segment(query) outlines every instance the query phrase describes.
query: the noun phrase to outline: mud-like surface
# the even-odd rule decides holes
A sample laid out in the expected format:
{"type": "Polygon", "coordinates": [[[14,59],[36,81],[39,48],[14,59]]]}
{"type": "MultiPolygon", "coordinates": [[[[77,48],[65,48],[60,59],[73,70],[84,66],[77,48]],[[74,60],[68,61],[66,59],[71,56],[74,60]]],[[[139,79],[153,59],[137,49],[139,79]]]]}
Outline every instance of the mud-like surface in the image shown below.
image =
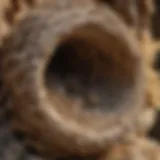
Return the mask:
{"type": "Polygon", "coordinates": [[[0,96],[1,94],[0,103],[0,160],[42,160],[42,159],[34,154],[28,152],[23,145],[23,144],[18,137],[13,134],[10,129],[10,121],[11,115],[8,110],[8,109],[4,107],[4,104],[6,104],[7,100],[5,96],[7,96],[6,95],[1,87],[0,85],[0,96]]]}
{"type": "MultiPolygon", "coordinates": [[[[11,131],[9,125],[10,127],[10,115],[8,111],[3,107],[7,100],[6,97],[1,97],[2,93],[1,94],[2,90],[0,87],[0,160],[43,160],[42,158],[37,155],[33,154],[26,150],[22,142],[17,139],[19,137],[15,137],[11,131]]],[[[160,39],[160,18],[159,20],[160,12],[158,16],[158,14],[155,15],[154,20],[154,29],[153,27],[155,37],[159,37],[160,39]]],[[[155,138],[160,141],[160,124],[160,117],[159,119],[153,128],[154,129],[150,132],[150,136],[155,138]]],[[[1,9],[3,5],[0,4],[0,28],[2,28],[0,31],[0,39],[4,33],[5,34],[6,31],[7,33],[8,25],[6,22],[1,23],[1,21],[4,17],[2,19],[1,15],[3,16],[5,15],[1,14],[2,9],[1,9]]],[[[64,160],[83,160],[83,158],[77,157],[72,157],[64,160]]],[[[159,66],[160,64],[160,59],[158,64],[159,66]]],[[[3,94],[4,96],[6,95],[4,94],[3,94]]]]}

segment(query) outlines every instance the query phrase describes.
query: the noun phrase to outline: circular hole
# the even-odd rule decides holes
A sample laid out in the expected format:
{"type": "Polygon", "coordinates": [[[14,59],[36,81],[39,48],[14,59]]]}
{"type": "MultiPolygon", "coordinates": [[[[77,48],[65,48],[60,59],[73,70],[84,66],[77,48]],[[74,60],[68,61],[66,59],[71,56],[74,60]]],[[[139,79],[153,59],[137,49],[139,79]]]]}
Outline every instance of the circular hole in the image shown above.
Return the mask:
{"type": "Polygon", "coordinates": [[[86,33],[82,36],[73,35],[67,38],[61,43],[57,47],[54,51],[53,55],[50,60],[45,73],[45,80],[47,88],[51,90],[55,93],[63,90],[63,94],[68,97],[73,99],[78,98],[82,100],[86,107],[91,109],[98,108],[102,110],[107,110],[111,111],[118,107],[117,101],[127,100],[126,95],[129,96],[132,89],[134,79],[133,66],[130,62],[131,57],[123,58],[124,55],[109,53],[106,48],[105,37],[104,40],[104,46],[100,44],[102,44],[104,34],[101,30],[96,28],[96,29],[92,34],[91,39],[89,39],[87,33],[81,32],[82,33],[86,33]],[[92,36],[97,34],[99,37],[92,38],[94,37],[92,36]],[[100,37],[102,39],[96,39],[100,37]]]}

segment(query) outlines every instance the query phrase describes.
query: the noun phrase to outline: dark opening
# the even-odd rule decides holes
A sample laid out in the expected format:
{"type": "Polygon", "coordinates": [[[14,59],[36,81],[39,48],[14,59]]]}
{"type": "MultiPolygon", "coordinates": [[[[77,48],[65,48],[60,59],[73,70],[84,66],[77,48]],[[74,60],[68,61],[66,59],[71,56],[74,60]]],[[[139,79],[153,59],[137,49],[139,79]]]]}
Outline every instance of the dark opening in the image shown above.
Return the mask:
{"type": "MultiPolygon", "coordinates": [[[[129,94],[128,90],[131,90],[132,82],[134,77],[132,72],[120,61],[116,59],[114,54],[110,54],[101,46],[101,42],[104,39],[96,39],[96,43],[94,44],[84,37],[88,36],[85,32],[85,36],[83,37],[73,36],[59,44],[54,52],[52,57],[49,63],[45,74],[45,78],[46,86],[56,92],[59,88],[63,88],[63,90],[67,96],[74,98],[74,97],[78,97],[82,98],[87,107],[92,108],[100,107],[105,108],[107,106],[111,106],[110,110],[114,109],[114,107],[117,107],[117,100],[125,98],[124,94],[129,94]]],[[[124,63],[129,63],[128,61],[124,63]]],[[[95,32],[92,33],[95,34],[95,32]]]]}

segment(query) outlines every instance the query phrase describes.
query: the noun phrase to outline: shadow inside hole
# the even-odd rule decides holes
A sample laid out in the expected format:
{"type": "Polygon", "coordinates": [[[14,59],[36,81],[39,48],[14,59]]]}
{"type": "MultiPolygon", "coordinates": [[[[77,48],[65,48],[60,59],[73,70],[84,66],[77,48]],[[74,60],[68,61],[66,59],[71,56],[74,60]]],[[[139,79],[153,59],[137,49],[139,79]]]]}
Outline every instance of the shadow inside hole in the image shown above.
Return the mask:
{"type": "Polygon", "coordinates": [[[83,102],[85,108],[93,109],[98,108],[107,111],[115,111],[119,106],[117,102],[126,102],[131,94],[134,84],[134,72],[133,68],[135,68],[132,63],[132,59],[129,54],[123,53],[126,56],[128,56],[128,61],[121,62],[120,58],[124,56],[124,55],[121,56],[120,53],[108,53],[108,50],[106,49],[106,45],[101,45],[101,43],[105,44],[105,33],[100,28],[92,26],[90,30],[86,32],[80,31],[82,35],[74,34],[68,37],[63,42],[58,44],[51,57],[45,72],[44,79],[45,77],[45,84],[47,88],[55,93],[60,93],[63,89],[63,94],[69,98],[73,99],[80,98],[83,102]],[[90,31],[92,35],[87,35],[89,31],[90,31]],[[93,36],[97,36],[98,34],[98,39],[93,36]],[[125,66],[131,64],[127,67],[125,66]]]}

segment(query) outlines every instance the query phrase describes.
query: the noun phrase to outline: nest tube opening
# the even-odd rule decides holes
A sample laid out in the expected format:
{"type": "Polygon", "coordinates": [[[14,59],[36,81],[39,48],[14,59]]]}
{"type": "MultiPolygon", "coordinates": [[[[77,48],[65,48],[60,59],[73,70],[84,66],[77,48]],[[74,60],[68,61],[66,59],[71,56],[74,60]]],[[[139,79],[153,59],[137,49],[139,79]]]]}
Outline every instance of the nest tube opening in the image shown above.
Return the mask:
{"type": "Polygon", "coordinates": [[[4,78],[4,82],[10,91],[14,100],[14,104],[17,108],[14,109],[17,128],[21,129],[27,133],[33,141],[34,145],[41,150],[50,154],[55,154],[58,149],[67,152],[77,154],[89,154],[98,152],[104,149],[106,145],[124,135],[126,131],[126,126],[134,120],[143,103],[143,88],[141,82],[143,78],[142,74],[141,59],[138,55],[139,51],[137,46],[130,36],[128,36],[129,31],[109,8],[99,8],[99,12],[97,12],[97,6],[82,14],[80,9],[80,13],[76,13],[77,18],[73,23],[69,23],[73,13],[68,14],[68,22],[66,17],[66,26],[46,28],[53,23],[55,23],[53,16],[50,21],[48,15],[36,24],[34,17],[30,27],[22,25],[21,32],[18,30],[14,37],[18,37],[21,33],[21,40],[13,40],[13,45],[10,50],[5,52],[8,55],[3,57],[3,71],[6,72],[4,78]],[[30,33],[24,39],[23,38],[23,33],[30,33]],[[33,48],[28,51],[28,44],[33,48]],[[118,30],[114,28],[116,25],[120,26],[118,30]],[[38,29],[42,22],[43,27],[38,29]],[[24,46],[18,44],[25,42],[24,46]],[[12,83],[9,82],[12,77],[12,83]],[[17,51],[13,52],[16,47],[17,51]],[[47,30],[43,31],[44,27],[47,30]]]}
{"type": "Polygon", "coordinates": [[[107,46],[108,42],[107,35],[104,29],[93,23],[89,23],[89,24],[79,27],[66,36],[62,37],[52,53],[46,65],[43,76],[45,89],[47,92],[47,98],[50,103],[50,109],[47,111],[48,117],[57,117],[55,121],[57,121],[55,126],[62,126],[53,130],[59,130],[57,137],[60,132],[64,134],[62,139],[57,142],[72,152],[80,152],[84,154],[92,152],[97,152],[106,145],[106,141],[110,142],[116,139],[115,137],[119,138],[125,131],[122,127],[126,117],[121,118],[122,122],[117,117],[126,113],[136,104],[137,97],[134,95],[137,89],[138,73],[139,59],[135,58],[134,55],[129,55],[127,51],[122,51],[124,55],[119,55],[113,51],[107,46]],[[70,149],[66,140],[74,145],[70,149]],[[126,56],[127,61],[121,59],[125,58],[119,56],[126,56]],[[112,129],[112,124],[117,124],[113,127],[112,129]]]}

